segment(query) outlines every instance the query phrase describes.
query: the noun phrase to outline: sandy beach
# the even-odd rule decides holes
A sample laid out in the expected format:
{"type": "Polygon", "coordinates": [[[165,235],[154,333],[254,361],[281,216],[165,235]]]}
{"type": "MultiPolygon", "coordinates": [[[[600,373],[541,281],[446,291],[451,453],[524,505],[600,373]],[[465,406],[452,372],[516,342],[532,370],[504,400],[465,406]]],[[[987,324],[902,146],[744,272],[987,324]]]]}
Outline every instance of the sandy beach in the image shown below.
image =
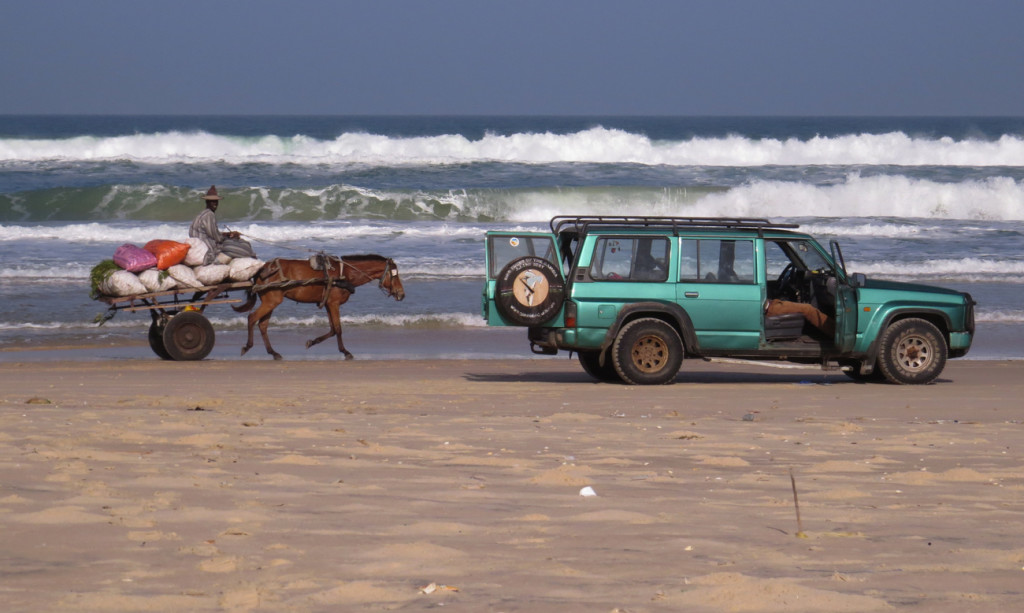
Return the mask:
{"type": "Polygon", "coordinates": [[[936,384],[916,387],[853,383],[837,372],[687,360],[675,386],[633,387],[593,383],[573,360],[303,361],[289,362],[222,360],[188,363],[142,360],[0,362],[0,606],[5,611],[474,611],[910,611],[919,612],[1009,611],[1024,608],[1024,407],[1024,361],[952,361],[936,384]]]}

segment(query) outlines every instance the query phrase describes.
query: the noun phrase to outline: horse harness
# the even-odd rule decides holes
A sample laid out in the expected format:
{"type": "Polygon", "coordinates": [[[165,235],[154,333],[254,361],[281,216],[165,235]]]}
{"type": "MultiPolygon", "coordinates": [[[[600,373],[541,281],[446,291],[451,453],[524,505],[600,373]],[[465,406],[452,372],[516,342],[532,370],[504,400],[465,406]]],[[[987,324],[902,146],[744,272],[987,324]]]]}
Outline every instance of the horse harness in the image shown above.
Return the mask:
{"type": "MultiPolygon", "coordinates": [[[[341,258],[319,252],[309,258],[309,265],[314,271],[323,271],[323,276],[302,280],[284,279],[280,281],[269,281],[270,278],[281,273],[280,264],[276,258],[265,267],[259,276],[258,281],[267,281],[261,284],[254,284],[251,291],[255,293],[270,289],[276,289],[287,290],[305,286],[323,284],[324,288],[323,296],[317,304],[319,308],[323,308],[327,301],[331,289],[335,287],[348,291],[351,295],[355,293],[355,285],[345,277],[345,264],[341,258]],[[337,264],[338,276],[332,275],[333,264],[337,264]]],[[[348,266],[356,271],[352,266],[348,266]]]]}
{"type": "MultiPolygon", "coordinates": [[[[397,269],[394,261],[390,258],[381,258],[385,260],[385,271],[380,277],[378,283],[378,288],[385,294],[390,295],[390,290],[385,287],[385,283],[390,284],[397,273],[397,269]]],[[[368,282],[374,278],[361,269],[349,263],[347,269],[353,271],[366,278],[368,282]]],[[[344,270],[342,267],[346,265],[340,258],[336,258],[332,256],[325,256],[338,263],[340,272],[342,270],[342,277],[345,278],[344,270]]],[[[312,257],[310,261],[312,266],[312,257]]],[[[315,267],[314,270],[319,270],[315,267]]],[[[317,256],[323,255],[322,253],[317,256]]]]}

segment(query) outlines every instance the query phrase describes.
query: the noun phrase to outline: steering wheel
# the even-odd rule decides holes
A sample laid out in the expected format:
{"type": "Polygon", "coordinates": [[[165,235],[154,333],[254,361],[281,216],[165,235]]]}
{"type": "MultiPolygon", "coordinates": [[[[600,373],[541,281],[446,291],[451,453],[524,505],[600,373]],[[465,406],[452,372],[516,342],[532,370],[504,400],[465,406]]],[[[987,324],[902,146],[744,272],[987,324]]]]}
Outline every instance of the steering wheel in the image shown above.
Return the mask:
{"type": "Polygon", "coordinates": [[[777,278],[777,288],[780,289],[789,285],[792,281],[793,272],[795,271],[795,266],[791,263],[786,266],[777,278]]]}
{"type": "Polygon", "coordinates": [[[780,274],[777,281],[776,290],[778,297],[785,299],[799,299],[800,289],[796,286],[797,280],[796,278],[798,270],[794,264],[790,262],[783,270],[780,274]]]}

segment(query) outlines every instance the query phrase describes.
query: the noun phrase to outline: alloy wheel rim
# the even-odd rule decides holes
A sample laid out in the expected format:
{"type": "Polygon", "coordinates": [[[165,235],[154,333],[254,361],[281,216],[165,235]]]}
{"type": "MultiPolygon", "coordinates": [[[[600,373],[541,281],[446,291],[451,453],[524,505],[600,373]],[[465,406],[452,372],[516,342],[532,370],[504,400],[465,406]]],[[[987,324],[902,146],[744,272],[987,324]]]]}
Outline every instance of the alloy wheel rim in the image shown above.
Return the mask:
{"type": "Polygon", "coordinates": [[[644,372],[649,373],[660,371],[665,366],[668,356],[667,346],[659,337],[652,335],[647,335],[637,340],[633,346],[632,353],[633,362],[638,369],[644,372]]]}
{"type": "Polygon", "coordinates": [[[897,346],[897,358],[900,364],[905,368],[910,371],[918,372],[925,369],[929,364],[931,360],[931,354],[929,346],[924,339],[918,336],[911,336],[902,340],[897,346]]]}

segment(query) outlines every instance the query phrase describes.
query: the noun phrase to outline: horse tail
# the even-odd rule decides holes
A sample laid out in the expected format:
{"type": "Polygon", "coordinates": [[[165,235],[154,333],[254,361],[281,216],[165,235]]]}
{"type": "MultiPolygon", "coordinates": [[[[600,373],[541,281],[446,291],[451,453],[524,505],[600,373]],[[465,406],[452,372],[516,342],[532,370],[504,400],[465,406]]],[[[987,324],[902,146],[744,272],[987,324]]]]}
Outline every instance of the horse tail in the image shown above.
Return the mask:
{"type": "Polygon", "coordinates": [[[247,312],[252,309],[256,302],[257,296],[254,292],[253,293],[250,287],[247,291],[247,301],[240,305],[232,305],[232,309],[236,312],[241,313],[247,312]]]}
{"type": "Polygon", "coordinates": [[[232,309],[236,312],[243,313],[252,309],[256,302],[258,294],[252,290],[256,283],[273,273],[279,271],[279,265],[276,258],[261,267],[253,276],[250,280],[253,285],[245,289],[247,298],[246,302],[240,305],[232,305],[232,309]],[[265,276],[265,271],[269,271],[265,276]]]}

